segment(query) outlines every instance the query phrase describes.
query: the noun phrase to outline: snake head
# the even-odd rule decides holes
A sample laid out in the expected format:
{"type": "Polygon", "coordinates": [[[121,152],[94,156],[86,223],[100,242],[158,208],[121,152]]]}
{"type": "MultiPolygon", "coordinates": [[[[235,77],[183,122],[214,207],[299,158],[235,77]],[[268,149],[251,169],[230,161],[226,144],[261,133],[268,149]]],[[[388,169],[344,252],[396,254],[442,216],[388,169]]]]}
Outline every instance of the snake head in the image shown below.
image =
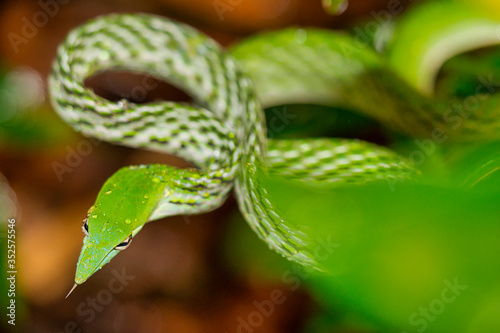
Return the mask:
{"type": "Polygon", "coordinates": [[[139,174],[158,178],[153,166],[133,166],[120,169],[108,179],[101,189],[95,203],[89,210],[82,224],[82,229],[85,235],[82,248],[77,265],[75,284],[81,284],[106,264],[121,251],[127,248],[134,237],[148,220],[159,199],[163,192],[165,185],[160,181],[151,181],[149,186],[144,186],[144,179],[139,174]]]}
{"type": "Polygon", "coordinates": [[[74,283],[81,284],[87,280],[90,276],[109,262],[117,254],[129,246],[134,236],[142,229],[143,225],[140,225],[134,229],[126,227],[132,223],[121,223],[124,221],[115,220],[115,222],[106,220],[106,215],[99,206],[94,205],[90,208],[86,218],[83,220],[82,229],[85,235],[83,243],[83,247],[77,265],[77,269],[74,283]]]}

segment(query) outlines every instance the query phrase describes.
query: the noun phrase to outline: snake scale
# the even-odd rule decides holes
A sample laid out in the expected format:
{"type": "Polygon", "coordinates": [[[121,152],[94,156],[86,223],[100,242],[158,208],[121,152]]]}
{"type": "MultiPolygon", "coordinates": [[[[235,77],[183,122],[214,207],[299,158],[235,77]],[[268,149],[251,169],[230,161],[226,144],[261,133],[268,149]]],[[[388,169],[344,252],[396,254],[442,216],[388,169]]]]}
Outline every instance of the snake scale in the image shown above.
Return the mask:
{"type": "MultiPolygon", "coordinates": [[[[450,101],[437,100],[395,71],[384,57],[368,48],[359,47],[351,36],[329,30],[290,28],[251,37],[227,51],[206,35],[184,24],[150,14],[115,14],[96,18],[70,32],[58,50],[49,80],[51,101],[57,113],[77,131],[111,143],[177,155],[192,163],[196,168],[181,169],[159,164],[128,166],[119,170],[106,181],[83,222],[84,244],[77,266],[75,286],[82,283],[125,248],[147,222],[171,215],[207,212],[220,206],[234,186],[239,208],[252,228],[270,247],[289,259],[309,267],[320,268],[309,249],[310,241],[303,232],[286,221],[259,181],[258,172],[271,173],[304,182],[312,186],[342,183],[359,184],[380,179],[410,179],[415,173],[415,166],[387,148],[358,140],[319,138],[288,140],[267,140],[263,108],[278,104],[309,103],[341,106],[365,113],[387,127],[413,137],[431,137],[436,128],[442,130],[454,141],[490,140],[500,136],[496,95],[484,97],[479,109],[456,129],[450,130],[452,115],[448,113],[450,101]],[[85,79],[97,73],[111,70],[123,70],[150,75],[168,82],[189,93],[195,102],[191,104],[162,101],[138,104],[126,100],[112,101],[102,98],[84,84],[85,79]]],[[[470,16],[457,15],[456,20],[449,20],[452,28],[470,16]]],[[[447,39],[445,35],[431,44],[434,48],[447,39]]],[[[467,50],[466,46],[452,50],[448,56],[467,50]]],[[[431,73],[430,64],[422,65],[424,72],[431,73]]],[[[393,47],[393,57],[397,58],[398,47],[393,47]]],[[[469,49],[481,46],[470,42],[469,49]]],[[[482,44],[489,45],[495,43],[488,39],[482,44]]]]}

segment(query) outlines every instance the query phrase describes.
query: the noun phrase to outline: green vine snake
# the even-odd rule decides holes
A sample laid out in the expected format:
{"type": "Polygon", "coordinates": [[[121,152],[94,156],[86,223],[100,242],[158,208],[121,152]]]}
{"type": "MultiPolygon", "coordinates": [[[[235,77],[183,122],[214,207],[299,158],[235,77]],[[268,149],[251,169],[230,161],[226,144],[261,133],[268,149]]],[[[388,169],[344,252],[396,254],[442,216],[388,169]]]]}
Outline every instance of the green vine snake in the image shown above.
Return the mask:
{"type": "Polygon", "coordinates": [[[332,139],[267,140],[262,107],[288,103],[310,103],[340,106],[359,111],[377,120],[387,127],[412,137],[432,137],[436,131],[441,131],[454,141],[490,140],[500,137],[498,95],[481,96],[479,109],[457,125],[457,115],[449,108],[450,102],[436,99],[430,95],[433,79],[444,60],[460,52],[498,43],[498,22],[488,15],[462,4],[443,1],[415,10],[398,25],[386,58],[347,34],[327,30],[291,28],[254,36],[226,51],[210,38],[189,26],[161,17],[145,14],[116,14],[97,18],[71,31],[59,48],[49,79],[51,101],[57,113],[80,133],[113,143],[177,155],[193,163],[197,168],[181,169],[159,164],[128,166],[119,170],[106,181],[83,222],[84,244],[78,261],[74,287],[81,284],[127,246],[146,223],[166,216],[207,212],[221,206],[234,185],[239,208],[252,228],[270,247],[289,259],[306,266],[320,268],[309,249],[309,241],[303,232],[287,222],[259,182],[257,172],[270,172],[307,183],[311,186],[342,183],[358,184],[381,179],[409,179],[415,174],[415,166],[388,149],[358,140],[332,139]],[[155,76],[185,90],[195,99],[192,105],[162,101],[136,105],[126,100],[108,101],[84,85],[85,78],[104,70],[126,70],[155,76]],[[421,26],[422,20],[429,20],[424,30],[421,26]]]}

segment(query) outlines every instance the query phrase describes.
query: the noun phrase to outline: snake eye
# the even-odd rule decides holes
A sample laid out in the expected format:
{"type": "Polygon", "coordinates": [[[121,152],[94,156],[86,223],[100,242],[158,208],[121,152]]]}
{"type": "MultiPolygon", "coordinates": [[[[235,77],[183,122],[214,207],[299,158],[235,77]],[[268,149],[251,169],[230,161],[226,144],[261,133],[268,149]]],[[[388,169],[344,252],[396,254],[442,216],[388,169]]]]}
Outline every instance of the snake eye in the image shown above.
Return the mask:
{"type": "Polygon", "coordinates": [[[83,220],[82,225],[82,229],[83,233],[87,236],[89,235],[88,228],[88,216],[83,220]]]}
{"type": "Polygon", "coordinates": [[[130,244],[132,240],[132,236],[128,236],[122,243],[118,244],[115,248],[117,250],[123,250],[127,248],[130,244]]]}

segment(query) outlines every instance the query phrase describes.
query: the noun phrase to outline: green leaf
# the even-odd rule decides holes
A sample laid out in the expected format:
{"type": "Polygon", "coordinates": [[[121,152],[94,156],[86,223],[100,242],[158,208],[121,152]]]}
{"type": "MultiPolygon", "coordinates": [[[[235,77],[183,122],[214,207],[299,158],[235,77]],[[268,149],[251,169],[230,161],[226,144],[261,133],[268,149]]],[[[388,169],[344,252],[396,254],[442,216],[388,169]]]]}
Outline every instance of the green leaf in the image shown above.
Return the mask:
{"type": "Polygon", "coordinates": [[[500,304],[500,258],[499,254],[500,225],[498,221],[500,210],[498,203],[500,181],[491,178],[487,187],[467,189],[442,187],[437,185],[397,184],[381,183],[355,187],[339,187],[321,191],[273,177],[262,181],[287,220],[303,229],[314,242],[310,249],[329,274],[319,274],[309,283],[317,298],[335,308],[341,298],[343,306],[386,329],[434,332],[477,332],[486,327],[491,331],[500,331],[500,321],[494,310],[494,304],[500,304]]]}

